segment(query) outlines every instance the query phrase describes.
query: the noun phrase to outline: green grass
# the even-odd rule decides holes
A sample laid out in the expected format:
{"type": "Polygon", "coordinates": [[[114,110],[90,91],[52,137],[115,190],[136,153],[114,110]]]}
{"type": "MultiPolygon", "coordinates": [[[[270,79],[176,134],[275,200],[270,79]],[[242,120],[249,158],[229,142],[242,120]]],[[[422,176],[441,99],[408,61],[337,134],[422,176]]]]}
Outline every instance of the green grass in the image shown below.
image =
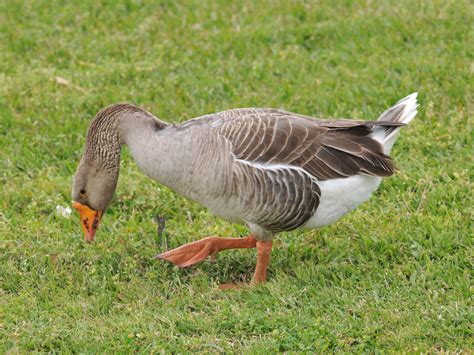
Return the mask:
{"type": "Polygon", "coordinates": [[[472,97],[472,16],[469,1],[331,1],[310,3],[268,2],[185,2],[164,1],[88,2],[2,0],[0,4],[0,351],[57,351],[102,352],[106,350],[139,351],[325,351],[424,351],[473,350],[472,263],[473,206],[472,115],[468,107],[472,97]],[[414,91],[419,91],[420,113],[402,133],[392,153],[401,171],[385,181],[371,200],[334,225],[318,231],[283,233],[276,238],[267,285],[225,293],[216,289],[220,282],[248,280],[255,266],[255,250],[220,253],[217,263],[206,262],[184,271],[152,259],[161,250],[153,217],[159,214],[167,219],[166,232],[171,248],[207,235],[244,236],[247,228],[214,218],[208,211],[143,176],[125,151],[117,193],[92,246],[84,244],[77,214],[65,219],[55,212],[56,205],[69,205],[72,177],[81,154],[87,127],[97,110],[116,102],[134,102],[171,123],[233,107],[277,107],[317,117],[375,118],[392,103],[414,91]],[[57,84],[56,77],[68,79],[70,85],[57,84]]]}

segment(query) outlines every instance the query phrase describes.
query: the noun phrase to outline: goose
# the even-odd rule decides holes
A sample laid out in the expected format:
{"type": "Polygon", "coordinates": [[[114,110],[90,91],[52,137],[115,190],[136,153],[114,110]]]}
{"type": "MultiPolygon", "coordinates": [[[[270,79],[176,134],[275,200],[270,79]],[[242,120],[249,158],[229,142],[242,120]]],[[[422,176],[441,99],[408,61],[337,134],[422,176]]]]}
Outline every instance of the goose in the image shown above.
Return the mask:
{"type": "Polygon", "coordinates": [[[92,242],[102,217],[111,201],[117,186],[122,145],[126,145],[139,168],[149,177],[206,207],[216,215],[232,222],[245,223],[250,231],[248,236],[239,238],[207,237],[159,254],[156,258],[168,261],[180,267],[189,267],[225,249],[257,248],[257,262],[251,285],[265,282],[269,263],[273,237],[280,232],[298,229],[313,229],[332,224],[367,200],[380,184],[382,179],[394,174],[395,166],[389,154],[400,130],[417,115],[417,93],[413,93],[383,112],[377,120],[367,121],[341,119],[335,120],[318,119],[278,109],[256,108],[233,109],[192,119],[180,124],[168,124],[142,108],[126,103],[115,104],[99,111],[89,126],[83,154],[74,177],[72,191],[73,207],[78,210],[86,242],[92,242]]]}

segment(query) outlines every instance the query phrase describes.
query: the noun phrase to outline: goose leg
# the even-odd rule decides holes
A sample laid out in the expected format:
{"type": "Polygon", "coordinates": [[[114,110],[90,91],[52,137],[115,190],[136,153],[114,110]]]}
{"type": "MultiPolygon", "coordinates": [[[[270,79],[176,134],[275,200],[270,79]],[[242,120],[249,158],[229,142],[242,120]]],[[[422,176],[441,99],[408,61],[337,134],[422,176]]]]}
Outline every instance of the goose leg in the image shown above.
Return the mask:
{"type": "Polygon", "coordinates": [[[251,282],[253,284],[257,284],[265,282],[266,278],[267,268],[269,264],[271,251],[272,247],[272,241],[271,240],[267,241],[257,241],[256,245],[257,251],[257,263],[255,272],[251,282]]]}
{"type": "Polygon", "coordinates": [[[220,251],[228,249],[245,248],[254,248],[261,242],[257,242],[254,236],[250,235],[244,238],[233,238],[209,237],[190,243],[186,244],[174,249],[158,255],[156,258],[169,261],[180,267],[188,267],[206,259],[209,256],[214,255],[220,251]]]}
{"type": "MultiPolygon", "coordinates": [[[[257,263],[256,267],[250,286],[255,285],[266,282],[266,276],[267,268],[269,264],[271,251],[272,247],[272,240],[268,241],[256,241],[257,255],[257,263]]],[[[238,289],[242,287],[249,286],[244,283],[226,283],[219,286],[220,290],[234,289],[238,289]]]]}

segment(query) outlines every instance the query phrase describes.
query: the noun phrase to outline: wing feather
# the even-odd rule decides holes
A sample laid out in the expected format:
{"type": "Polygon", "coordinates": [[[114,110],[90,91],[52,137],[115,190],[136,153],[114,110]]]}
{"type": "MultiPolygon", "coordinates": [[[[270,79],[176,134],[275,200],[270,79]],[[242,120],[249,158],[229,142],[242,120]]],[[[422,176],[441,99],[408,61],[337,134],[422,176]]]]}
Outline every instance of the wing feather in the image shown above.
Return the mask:
{"type": "Polygon", "coordinates": [[[235,109],[216,114],[222,122],[217,129],[232,145],[235,156],[239,159],[254,163],[265,164],[278,164],[294,166],[303,169],[318,179],[323,180],[352,176],[361,173],[380,176],[387,176],[393,174],[395,168],[390,157],[384,154],[380,143],[370,137],[374,126],[380,125],[385,126],[399,125],[399,123],[376,121],[330,120],[320,120],[280,110],[270,109],[235,109]]]}

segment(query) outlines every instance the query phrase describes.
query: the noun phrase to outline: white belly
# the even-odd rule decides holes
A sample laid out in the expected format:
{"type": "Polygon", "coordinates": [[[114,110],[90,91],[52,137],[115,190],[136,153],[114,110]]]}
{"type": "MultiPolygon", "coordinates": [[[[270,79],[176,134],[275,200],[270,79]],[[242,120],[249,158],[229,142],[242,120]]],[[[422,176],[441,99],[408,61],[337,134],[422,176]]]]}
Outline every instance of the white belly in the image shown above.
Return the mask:
{"type": "Polygon", "coordinates": [[[324,181],[319,182],[319,186],[321,190],[321,196],[319,205],[316,212],[311,218],[303,227],[312,229],[322,227],[333,223],[358,206],[362,203],[366,201],[377,188],[381,181],[381,177],[361,175],[357,175],[347,178],[343,178],[324,181]]]}

